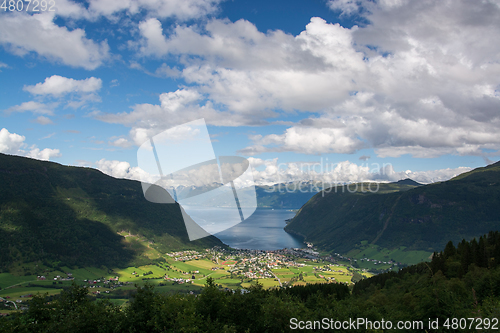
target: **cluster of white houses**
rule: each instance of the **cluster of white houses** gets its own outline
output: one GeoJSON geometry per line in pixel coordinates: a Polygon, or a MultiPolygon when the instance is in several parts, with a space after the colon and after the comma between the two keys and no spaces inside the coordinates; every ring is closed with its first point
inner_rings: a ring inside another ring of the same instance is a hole
{"type": "Polygon", "coordinates": [[[187,251],[181,251],[177,252],[167,253],[168,256],[173,258],[177,261],[186,261],[198,259],[201,259],[205,257],[205,254],[201,254],[198,252],[193,250],[189,250],[187,251]]]}

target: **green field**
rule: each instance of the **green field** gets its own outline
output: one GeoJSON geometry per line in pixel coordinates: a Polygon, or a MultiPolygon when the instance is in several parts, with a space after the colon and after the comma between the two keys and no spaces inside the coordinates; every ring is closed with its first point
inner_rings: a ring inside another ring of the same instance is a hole
{"type": "Polygon", "coordinates": [[[97,272],[95,268],[81,268],[77,269],[71,270],[66,271],[72,273],[74,278],[80,280],[90,280],[99,279],[106,273],[104,272],[97,272]]]}
{"type": "Polygon", "coordinates": [[[210,278],[211,277],[215,279],[230,275],[228,272],[219,272],[221,271],[217,272],[217,271],[215,272],[210,274],[210,278]]]}
{"type": "MultiPolygon", "coordinates": [[[[279,283],[274,277],[263,279],[254,279],[242,278],[240,274],[236,277],[224,269],[212,271],[212,267],[222,267],[208,259],[197,259],[186,261],[177,261],[168,257],[164,262],[159,261],[155,264],[114,269],[90,267],[72,269],[67,267],[45,273],[47,280],[43,281],[37,281],[36,276],[17,276],[7,273],[0,274],[0,286],[5,289],[0,291],[0,296],[9,296],[13,299],[18,299],[21,295],[41,293],[58,294],[63,286],[68,286],[73,283],[85,284],[84,280],[102,280],[88,289],[91,295],[100,292],[101,297],[109,296],[114,303],[120,305],[124,304],[131,291],[135,290],[137,284],[151,283],[157,286],[157,291],[164,293],[179,293],[200,292],[209,277],[213,278],[215,283],[223,288],[237,289],[242,288],[248,288],[251,284],[260,283],[265,289],[279,287],[279,283]],[[115,287],[102,283],[108,278],[119,276],[119,281],[124,284],[115,287]],[[164,279],[165,275],[172,278],[192,279],[192,274],[196,277],[189,283],[180,283],[164,279]],[[71,273],[75,281],[54,281],[55,276],[67,277],[67,273],[71,273]],[[18,287],[6,289],[5,288],[14,285],[18,287]],[[29,283],[39,285],[29,287],[29,283]],[[199,270],[199,273],[187,273],[199,270]]],[[[310,283],[340,282],[351,283],[352,274],[346,267],[333,265],[327,262],[304,259],[296,260],[306,265],[302,267],[285,267],[271,270],[282,284],[300,285],[310,283]],[[327,266],[336,272],[320,271],[327,266]],[[302,274],[302,281],[298,280],[302,274]],[[325,277],[320,279],[319,274],[325,277]]]]}
{"type": "Polygon", "coordinates": [[[32,282],[37,280],[37,277],[33,275],[27,276],[15,276],[9,273],[0,273],[0,288],[4,289],[4,288],[25,282],[32,282]]]}
{"type": "Polygon", "coordinates": [[[193,266],[198,267],[198,269],[209,270],[211,271],[212,267],[220,267],[220,265],[218,265],[209,260],[205,259],[200,259],[198,260],[193,260],[189,261],[189,264],[193,266]]]}
{"type": "Polygon", "coordinates": [[[159,267],[155,265],[144,265],[146,266],[133,267],[129,267],[122,269],[113,270],[113,274],[108,274],[108,277],[119,276],[120,281],[124,281],[137,282],[142,280],[145,278],[162,278],[166,275],[173,276],[170,271],[159,267]],[[143,275],[146,273],[150,272],[151,270],[152,274],[143,275]],[[132,274],[135,272],[137,274],[132,274]]]}
{"type": "MultiPolygon", "coordinates": [[[[279,283],[273,279],[257,279],[258,283],[263,285],[264,288],[270,288],[279,287],[279,283]]],[[[255,280],[252,282],[247,282],[241,283],[241,287],[244,288],[248,288],[252,285],[256,284],[255,280]]]]}
{"type": "Polygon", "coordinates": [[[219,278],[221,279],[216,279],[215,282],[216,284],[220,284],[230,286],[238,286],[241,284],[241,280],[239,279],[223,278],[219,278]]]}
{"type": "Polygon", "coordinates": [[[28,300],[32,298],[21,298],[21,295],[25,295],[32,294],[32,295],[49,293],[47,294],[51,295],[58,294],[62,289],[51,288],[35,287],[16,287],[12,288],[0,290],[0,297],[10,296],[12,301],[18,299],[28,300]]]}
{"type": "Polygon", "coordinates": [[[194,265],[196,264],[192,262],[194,261],[189,261],[189,263],[187,262],[175,262],[173,265],[179,269],[185,272],[189,272],[198,270],[201,274],[205,274],[206,275],[211,273],[212,272],[211,269],[202,268],[194,265]]]}

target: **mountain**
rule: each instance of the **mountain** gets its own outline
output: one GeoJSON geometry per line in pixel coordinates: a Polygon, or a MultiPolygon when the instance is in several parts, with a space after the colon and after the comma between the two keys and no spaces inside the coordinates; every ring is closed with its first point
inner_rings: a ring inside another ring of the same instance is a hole
{"type": "Polygon", "coordinates": [[[403,179],[396,182],[394,183],[397,184],[402,185],[419,186],[423,185],[411,179],[407,178],[408,179],[403,179]]]}
{"type": "MultiPolygon", "coordinates": [[[[314,183],[310,182],[298,182],[282,183],[271,185],[255,185],[255,192],[258,208],[289,209],[298,209],[313,196],[322,189],[322,183],[314,183]]],[[[234,200],[231,192],[229,196],[223,194],[218,196],[215,195],[209,196],[209,201],[205,198],[197,200],[196,196],[218,188],[223,184],[217,184],[215,183],[210,185],[197,187],[198,186],[181,186],[175,187],[177,198],[185,198],[189,197],[192,205],[212,207],[228,207],[234,204],[234,200]]],[[[244,196],[242,201],[240,197],[240,203],[251,202],[253,200],[245,200],[245,195],[254,195],[253,191],[249,191],[250,188],[240,189],[239,196],[244,196]]],[[[175,188],[168,188],[171,191],[175,188]]]]}
{"type": "Polygon", "coordinates": [[[320,184],[316,184],[311,182],[292,182],[290,183],[283,183],[272,185],[264,185],[256,186],[257,203],[259,207],[263,208],[284,209],[298,209],[312,197],[321,190],[320,184]]]}
{"type": "Polygon", "coordinates": [[[353,191],[355,184],[341,186],[318,193],[305,204],[286,227],[286,231],[304,236],[306,240],[325,250],[346,253],[363,244],[370,244],[389,249],[404,247],[408,250],[432,252],[443,248],[448,240],[456,242],[478,236],[492,230],[500,230],[500,162],[497,163],[462,174],[448,181],[421,186],[407,180],[388,184],[380,184],[379,191],[366,191],[366,185],[357,184],[362,190],[353,191]]]}
{"type": "Polygon", "coordinates": [[[97,170],[89,168],[64,166],[56,163],[36,160],[23,157],[0,154],[0,270],[5,270],[13,265],[37,261],[48,264],[113,267],[130,264],[144,259],[144,254],[150,247],[163,252],[174,250],[207,248],[215,245],[224,246],[219,240],[211,236],[190,243],[178,204],[155,204],[145,200],[140,182],[136,181],[112,178],[97,170]],[[124,234],[137,236],[145,242],[125,242],[124,234]]]}

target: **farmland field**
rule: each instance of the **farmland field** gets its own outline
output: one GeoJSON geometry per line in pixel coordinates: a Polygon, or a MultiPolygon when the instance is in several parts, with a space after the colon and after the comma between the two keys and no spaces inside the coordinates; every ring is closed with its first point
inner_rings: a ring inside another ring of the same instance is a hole
{"type": "Polygon", "coordinates": [[[0,288],[6,288],[13,285],[19,284],[25,282],[29,282],[36,281],[37,277],[33,275],[27,276],[15,276],[9,273],[0,273],[0,288]]]}
{"type": "Polygon", "coordinates": [[[31,299],[31,297],[21,298],[21,295],[25,295],[32,294],[32,295],[49,293],[47,294],[51,295],[58,294],[62,289],[51,288],[37,287],[16,287],[12,288],[0,290],[0,297],[4,297],[7,296],[11,297],[11,300],[21,299],[26,300],[31,299]]]}

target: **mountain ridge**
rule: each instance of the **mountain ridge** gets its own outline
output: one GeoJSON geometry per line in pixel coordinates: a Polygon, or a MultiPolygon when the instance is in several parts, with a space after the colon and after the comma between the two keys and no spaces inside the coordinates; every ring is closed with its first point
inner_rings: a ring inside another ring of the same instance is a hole
{"type": "Polygon", "coordinates": [[[157,204],[149,202],[144,198],[141,183],[137,181],[114,178],[92,168],[65,166],[57,163],[4,154],[0,154],[0,269],[6,270],[13,265],[20,265],[24,262],[56,263],[81,266],[101,266],[126,265],[146,259],[143,254],[151,247],[165,252],[170,250],[199,249],[215,246],[225,246],[214,235],[190,243],[178,204],[157,204]],[[147,247],[138,243],[126,243],[124,237],[118,233],[123,231],[142,236],[148,243],[147,247]]]}
{"type": "Polygon", "coordinates": [[[473,170],[448,181],[419,186],[405,191],[383,191],[388,185],[380,185],[382,190],[377,193],[350,192],[339,186],[334,191],[318,193],[302,207],[285,229],[288,232],[300,234],[306,240],[325,250],[347,253],[363,241],[387,248],[403,246],[410,250],[419,250],[432,252],[445,246],[446,241],[451,240],[455,242],[476,237],[491,230],[498,230],[500,210],[500,162],[473,170]]]}

